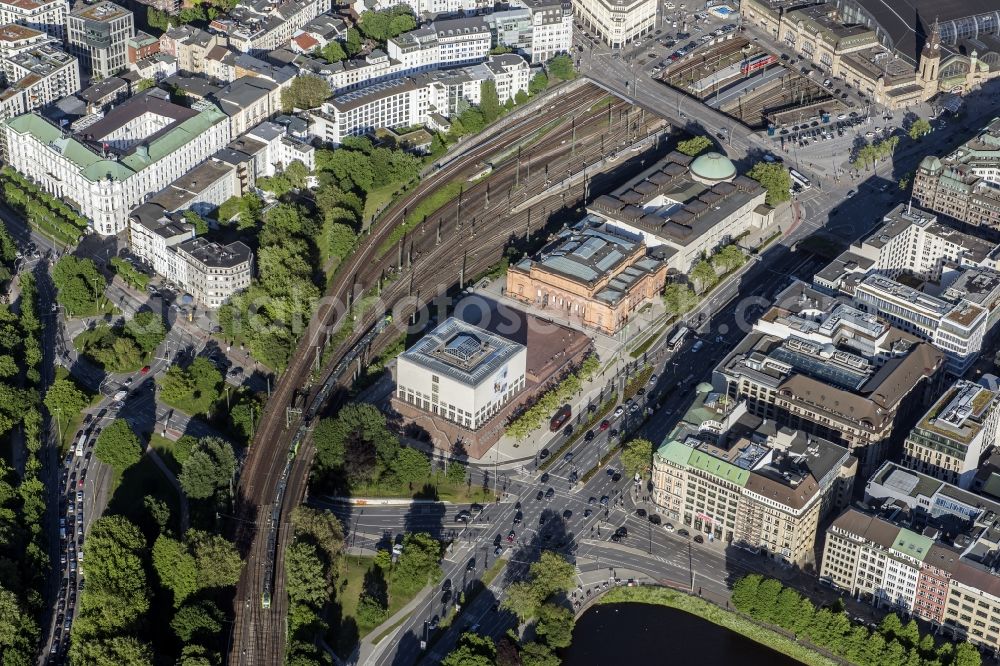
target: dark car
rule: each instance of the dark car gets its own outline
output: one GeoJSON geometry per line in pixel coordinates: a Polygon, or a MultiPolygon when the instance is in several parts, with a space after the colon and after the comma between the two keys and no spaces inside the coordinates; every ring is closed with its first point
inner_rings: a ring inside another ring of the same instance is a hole
{"type": "Polygon", "coordinates": [[[513,520],[513,524],[516,525],[522,522],[523,517],[523,513],[521,511],[517,511],[515,515],[513,520]]]}
{"type": "Polygon", "coordinates": [[[612,475],[612,482],[616,482],[620,481],[622,477],[620,473],[616,473],[612,475]]]}
{"type": "Polygon", "coordinates": [[[441,602],[443,604],[447,604],[451,601],[452,597],[452,590],[447,590],[442,593],[441,602]]]}
{"type": "Polygon", "coordinates": [[[443,591],[447,591],[451,590],[452,586],[452,582],[451,579],[447,579],[443,582],[442,589],[443,591]]]}
{"type": "Polygon", "coordinates": [[[551,499],[554,495],[554,488],[550,487],[545,491],[545,495],[546,499],[551,499]]]}
{"type": "Polygon", "coordinates": [[[685,529],[681,528],[683,529],[678,530],[677,533],[680,536],[684,537],[688,537],[689,536],[689,532],[685,529]]]}
{"type": "Polygon", "coordinates": [[[655,514],[649,514],[648,518],[649,522],[655,525],[660,525],[661,523],[661,519],[659,515],[655,514]]]}
{"type": "Polygon", "coordinates": [[[585,441],[590,441],[594,439],[596,435],[594,431],[592,430],[588,430],[584,437],[585,441]]]}
{"type": "Polygon", "coordinates": [[[540,490],[539,490],[536,495],[536,500],[542,500],[544,496],[544,492],[540,490]]]}
{"type": "Polygon", "coordinates": [[[616,542],[616,543],[621,541],[622,537],[621,536],[617,534],[613,534],[611,537],[611,541],[616,542]]]}
{"type": "Polygon", "coordinates": [[[473,559],[470,559],[467,565],[467,570],[470,571],[475,570],[476,566],[476,562],[475,558],[471,558],[473,559]]]}
{"type": "Polygon", "coordinates": [[[564,519],[568,520],[572,517],[573,513],[571,510],[567,509],[563,511],[562,516],[564,519]]]}
{"type": "Polygon", "coordinates": [[[550,452],[546,447],[539,452],[539,458],[543,460],[547,458],[550,454],[550,452]]]}
{"type": "Polygon", "coordinates": [[[482,511],[484,507],[481,504],[475,503],[470,506],[470,510],[475,513],[478,513],[482,511]]]}
{"type": "Polygon", "coordinates": [[[637,516],[641,518],[646,517],[647,513],[645,509],[639,508],[635,510],[635,512],[637,516]]]}
{"type": "Polygon", "coordinates": [[[610,498],[606,495],[605,495],[600,498],[600,502],[603,506],[607,506],[610,498]]]}
{"type": "Polygon", "coordinates": [[[695,543],[699,543],[700,544],[704,542],[704,539],[700,534],[695,536],[693,539],[695,543]]]}
{"type": "Polygon", "coordinates": [[[540,526],[544,525],[547,519],[547,515],[548,514],[544,513],[540,515],[539,520],[539,524],[540,526]]]}
{"type": "Polygon", "coordinates": [[[501,534],[497,534],[494,540],[494,546],[498,546],[502,543],[502,538],[501,534]]]}
{"type": "Polygon", "coordinates": [[[616,530],[615,534],[622,538],[626,538],[628,535],[628,531],[626,527],[625,526],[621,526],[616,530]]]}
{"type": "Polygon", "coordinates": [[[586,508],[584,512],[584,516],[585,518],[589,517],[593,514],[593,510],[589,508],[586,508]]]}
{"type": "Polygon", "coordinates": [[[540,478],[540,483],[545,483],[549,481],[550,475],[546,472],[545,474],[544,472],[540,478]]]}
{"type": "Polygon", "coordinates": [[[470,513],[466,510],[462,510],[456,515],[455,520],[457,522],[468,522],[470,519],[470,513]]]}

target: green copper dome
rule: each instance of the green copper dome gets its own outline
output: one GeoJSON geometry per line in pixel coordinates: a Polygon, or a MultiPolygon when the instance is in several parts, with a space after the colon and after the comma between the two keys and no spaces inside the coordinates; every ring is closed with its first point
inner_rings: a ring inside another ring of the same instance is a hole
{"type": "Polygon", "coordinates": [[[736,169],[733,163],[726,157],[716,152],[708,152],[697,157],[690,165],[690,171],[693,178],[702,182],[712,184],[733,179],[736,175],[736,169]]]}

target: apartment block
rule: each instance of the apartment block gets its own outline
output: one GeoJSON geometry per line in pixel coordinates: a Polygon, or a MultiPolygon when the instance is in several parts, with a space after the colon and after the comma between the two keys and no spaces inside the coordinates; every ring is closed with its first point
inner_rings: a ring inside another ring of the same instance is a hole
{"type": "Polygon", "coordinates": [[[889,607],[931,623],[940,633],[955,640],[968,640],[984,649],[1000,650],[1000,570],[997,565],[1000,548],[996,535],[1000,527],[1000,503],[890,462],[885,464],[872,477],[865,488],[866,509],[850,508],[833,521],[827,530],[820,575],[821,581],[878,606],[889,607]]]}
{"type": "Polygon", "coordinates": [[[905,440],[902,462],[905,466],[966,489],[972,485],[981,461],[997,444],[997,425],[1000,420],[1000,394],[984,386],[965,380],[958,380],[931,408],[920,420],[905,440]]]}
{"type": "Polygon", "coordinates": [[[319,111],[311,111],[312,123],[309,133],[329,143],[339,144],[345,136],[356,136],[370,133],[380,128],[393,128],[427,124],[442,128],[448,126],[447,118],[458,111],[459,99],[476,105],[480,100],[482,82],[489,80],[494,81],[501,103],[514,97],[519,90],[527,90],[529,67],[522,57],[512,54],[489,57],[486,62],[457,69],[428,72],[415,76],[384,81],[339,95],[324,103],[319,111]]]}
{"type": "Polygon", "coordinates": [[[133,14],[126,9],[106,0],[94,4],[90,5],[81,4],[69,14],[67,22],[69,48],[71,53],[79,58],[84,68],[90,75],[91,80],[104,79],[128,68],[128,43],[135,33],[133,14]]]}
{"type": "Polygon", "coordinates": [[[178,70],[187,73],[201,74],[205,73],[205,62],[207,54],[217,46],[224,46],[227,42],[224,35],[210,33],[190,25],[184,25],[176,27],[172,27],[162,34],[159,39],[161,52],[176,58],[178,70]]]}
{"type": "Polygon", "coordinates": [[[80,90],[80,73],[77,59],[63,51],[54,41],[37,43],[16,53],[0,58],[0,65],[7,87],[0,92],[0,120],[9,118],[44,107],[62,98],[75,93],[80,90]]]}
{"type": "Polygon", "coordinates": [[[748,335],[715,368],[712,385],[732,401],[745,401],[750,413],[846,446],[859,458],[863,472],[870,472],[886,457],[892,444],[901,442],[907,430],[926,407],[945,362],[943,352],[879,318],[854,307],[844,297],[832,297],[798,281],[779,294],[775,305],[762,315],[748,335]]]}
{"type": "Polygon", "coordinates": [[[929,155],[922,160],[914,175],[912,196],[915,202],[925,208],[973,225],[989,227],[993,229],[1000,227],[1000,117],[993,120],[974,137],[944,157],[929,155]]]}
{"type": "Polygon", "coordinates": [[[210,29],[218,34],[224,34],[228,39],[229,45],[238,50],[256,55],[263,55],[288,43],[292,38],[306,23],[331,9],[331,0],[284,0],[280,2],[271,2],[267,0],[244,0],[226,15],[217,17],[210,22],[210,29]]]}
{"type": "Polygon", "coordinates": [[[67,17],[69,13],[69,2],[65,0],[0,0],[0,24],[16,24],[44,32],[50,36],[60,41],[66,39],[67,17]]]}
{"type": "Polygon", "coordinates": [[[718,540],[800,567],[815,562],[816,539],[819,523],[831,512],[840,512],[849,502],[857,463],[846,448],[823,439],[780,426],[747,413],[744,405],[727,402],[726,395],[700,390],[693,406],[653,457],[653,500],[662,515],[692,531],[705,534],[709,540],[718,540]]]}

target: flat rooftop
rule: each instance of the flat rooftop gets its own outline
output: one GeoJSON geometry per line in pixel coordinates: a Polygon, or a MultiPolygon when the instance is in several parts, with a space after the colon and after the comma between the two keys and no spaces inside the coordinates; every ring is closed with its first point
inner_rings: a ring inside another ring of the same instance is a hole
{"type": "Polygon", "coordinates": [[[498,371],[517,354],[523,350],[524,346],[483,329],[464,322],[451,316],[402,354],[402,358],[433,372],[443,375],[471,387],[477,386],[498,371]]]}
{"type": "Polygon", "coordinates": [[[124,8],[106,0],[97,4],[89,5],[79,5],[69,13],[72,16],[78,17],[93,21],[105,22],[126,16],[131,15],[131,12],[124,8]]]}
{"type": "Polygon", "coordinates": [[[178,250],[182,251],[209,268],[232,268],[251,261],[252,252],[247,245],[239,241],[234,242],[224,246],[201,237],[197,237],[177,245],[178,250]]]}
{"type": "Polygon", "coordinates": [[[985,426],[984,420],[986,416],[995,406],[997,394],[983,386],[966,380],[960,380],[936,402],[920,421],[919,427],[955,441],[967,444],[973,440],[985,426]]]}

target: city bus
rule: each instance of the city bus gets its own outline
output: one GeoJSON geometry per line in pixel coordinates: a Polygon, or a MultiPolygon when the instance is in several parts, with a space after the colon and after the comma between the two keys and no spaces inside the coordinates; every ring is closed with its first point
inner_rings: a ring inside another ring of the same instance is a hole
{"type": "Polygon", "coordinates": [[[668,349],[672,351],[680,347],[680,346],[686,338],[690,331],[688,327],[682,325],[672,334],[668,341],[668,349]]]}
{"type": "Polygon", "coordinates": [[[83,456],[85,452],[86,442],[86,434],[82,434],[79,438],[75,450],[75,456],[83,456]]]}
{"type": "Polygon", "coordinates": [[[811,182],[804,176],[800,173],[794,169],[789,169],[789,174],[793,182],[803,189],[809,189],[811,186],[811,182]]]}

